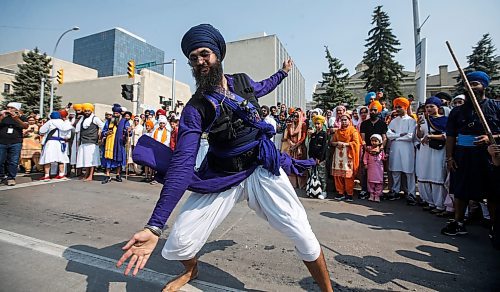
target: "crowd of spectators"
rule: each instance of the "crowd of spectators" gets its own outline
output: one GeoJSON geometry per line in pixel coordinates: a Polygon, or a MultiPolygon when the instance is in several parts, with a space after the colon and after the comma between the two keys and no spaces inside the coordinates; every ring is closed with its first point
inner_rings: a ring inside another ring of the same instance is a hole
{"type": "Polygon", "coordinates": [[[101,118],[94,115],[94,107],[90,104],[75,104],[51,113],[48,118],[41,118],[37,111],[24,112],[21,103],[11,102],[0,114],[0,166],[0,181],[10,186],[16,185],[16,177],[19,171],[29,174],[34,173],[44,173],[40,180],[62,179],[68,176],[78,176],[87,181],[93,180],[94,168],[102,168],[106,175],[104,182],[111,182],[110,173],[111,169],[117,169],[116,181],[121,181],[121,169],[133,174],[145,176],[143,180],[154,184],[154,171],[136,164],[132,161],[132,152],[142,134],[147,135],[173,149],[176,141],[179,116],[174,113],[163,110],[146,110],[142,114],[135,116],[124,107],[115,106],[101,118]],[[122,150],[123,159],[117,159],[115,151],[119,145],[122,150]],[[124,124],[121,135],[117,135],[118,127],[121,119],[124,124]],[[51,175],[57,165],[56,175],[51,175]],[[110,154],[108,160],[106,153],[110,154]]]}
{"type": "MultiPolygon", "coordinates": [[[[447,235],[467,235],[464,224],[472,210],[481,210],[483,220],[491,221],[495,215],[496,199],[498,195],[498,146],[491,145],[466,95],[451,96],[445,93],[430,97],[413,114],[411,97],[398,97],[392,100],[392,109],[388,108],[382,91],[365,95],[365,104],[349,108],[341,104],[332,109],[315,109],[306,111],[281,104],[271,106],[261,105],[262,119],[274,127],[276,133],[273,139],[277,149],[296,159],[314,158],[316,164],[311,171],[318,180],[321,191],[306,193],[319,199],[333,198],[338,201],[354,202],[355,197],[378,203],[384,200],[397,200],[404,197],[409,205],[418,205],[432,214],[452,219],[441,232],[447,235]],[[477,183],[470,181],[470,176],[476,177],[477,183]],[[355,191],[355,184],[359,182],[359,191],[355,191]],[[333,180],[333,188],[328,185],[333,180]]],[[[173,150],[176,146],[179,118],[174,112],[148,110],[136,116],[116,103],[103,119],[94,115],[92,104],[78,104],[50,113],[50,119],[41,119],[36,112],[23,114],[21,103],[10,103],[0,114],[0,180],[12,187],[19,169],[27,174],[34,172],[44,172],[42,180],[61,179],[69,175],[79,176],[86,181],[93,180],[94,169],[101,167],[105,174],[103,184],[113,181],[122,182],[122,172],[143,176],[143,181],[156,184],[154,170],[135,164],[131,155],[141,136],[148,136],[173,150]],[[116,178],[111,178],[111,170],[116,170],[116,178]],[[50,175],[57,164],[56,176],[50,175]]],[[[473,72],[469,79],[477,95],[487,121],[495,139],[500,135],[499,102],[485,97],[484,90],[489,84],[489,77],[481,72],[473,72]]],[[[309,186],[308,173],[288,177],[295,188],[304,189],[309,186]]],[[[208,135],[203,133],[195,168],[200,166],[208,150],[208,135]]]]}
{"type": "MultiPolygon", "coordinates": [[[[340,201],[353,202],[355,197],[379,203],[384,200],[394,201],[404,197],[408,205],[418,205],[431,214],[451,219],[441,231],[446,235],[466,235],[465,222],[479,210],[481,219],[486,226],[491,226],[496,208],[496,199],[499,195],[498,178],[498,158],[495,164],[495,153],[500,151],[498,146],[488,145],[488,140],[466,94],[452,97],[448,94],[441,92],[429,98],[413,113],[412,106],[413,98],[399,97],[393,99],[392,110],[388,109],[382,91],[367,93],[364,105],[348,108],[344,105],[339,105],[332,109],[314,109],[305,111],[300,108],[289,108],[284,104],[268,107],[263,105],[264,121],[274,118],[271,123],[276,129],[275,143],[278,149],[297,159],[312,158],[317,164],[310,172],[300,176],[289,176],[293,187],[306,189],[307,176],[313,174],[318,178],[321,192],[314,195],[310,190],[305,193],[320,199],[330,198],[340,201]],[[483,180],[479,185],[471,181],[462,173],[464,169],[482,174],[483,180]],[[464,147],[474,148],[475,153],[467,158],[472,162],[465,162],[460,151],[464,147]],[[470,187],[467,195],[462,192],[460,182],[470,187]],[[358,182],[360,191],[353,190],[358,182]],[[470,140],[468,145],[464,146],[466,138],[470,140]],[[326,184],[333,180],[333,187],[326,184]],[[473,161],[483,159],[481,163],[473,161]]],[[[478,97],[490,127],[498,144],[499,126],[499,102],[484,97],[484,89],[488,86],[489,78],[482,72],[468,77],[478,97]]]]}

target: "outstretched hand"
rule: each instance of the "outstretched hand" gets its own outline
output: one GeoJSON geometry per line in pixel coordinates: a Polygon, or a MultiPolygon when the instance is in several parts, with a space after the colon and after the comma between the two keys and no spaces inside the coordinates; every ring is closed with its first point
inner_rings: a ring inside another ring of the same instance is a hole
{"type": "Polygon", "coordinates": [[[288,59],[283,62],[283,65],[282,70],[286,72],[286,73],[290,73],[288,72],[292,69],[293,63],[293,62],[291,58],[288,59]]]}
{"type": "Polygon", "coordinates": [[[157,244],[159,238],[149,230],[145,229],[134,234],[127,244],[122,248],[125,252],[119,260],[116,265],[119,268],[126,261],[130,258],[130,260],[124,272],[125,275],[128,275],[131,269],[134,268],[133,275],[136,276],[139,270],[139,269],[143,269],[157,244]]]}

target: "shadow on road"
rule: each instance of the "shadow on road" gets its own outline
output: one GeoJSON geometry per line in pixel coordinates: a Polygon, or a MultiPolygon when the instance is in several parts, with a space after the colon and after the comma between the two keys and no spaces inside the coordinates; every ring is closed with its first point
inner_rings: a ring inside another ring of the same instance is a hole
{"type": "MultiPolygon", "coordinates": [[[[65,271],[76,273],[87,276],[87,287],[86,291],[109,291],[110,283],[116,282],[121,283],[125,283],[126,291],[157,291],[160,287],[156,284],[146,283],[131,276],[125,277],[123,274],[104,270],[86,264],[71,260],[71,256],[69,251],[65,251],[64,257],[69,260],[65,271]]],[[[199,260],[200,273],[198,280],[204,281],[237,289],[246,290],[243,283],[233,276],[217,267],[199,260]]],[[[183,271],[180,263],[165,260],[161,255],[161,250],[166,240],[160,240],[153,254],[145,267],[163,274],[176,275],[183,271]]],[[[127,243],[123,242],[102,248],[97,248],[86,245],[78,245],[70,246],[71,249],[94,254],[101,256],[118,260],[122,254],[121,248],[127,243]]],[[[207,243],[197,256],[200,257],[206,254],[216,251],[223,251],[236,243],[231,240],[220,240],[207,243]]],[[[124,270],[126,263],[121,269],[124,270]]],[[[259,290],[250,290],[254,292],[259,290]]]]}
{"type": "MultiPolygon", "coordinates": [[[[416,250],[405,250],[394,247],[395,253],[410,260],[398,261],[390,261],[380,256],[361,256],[342,254],[331,248],[323,246],[336,254],[335,259],[344,264],[356,269],[359,275],[381,285],[391,283],[397,286],[396,290],[406,290],[411,288],[405,286],[401,281],[408,282],[431,289],[441,291],[492,291],[500,287],[500,279],[494,275],[500,274],[500,253],[492,248],[487,238],[487,230],[480,226],[468,226],[469,235],[458,238],[441,235],[440,230],[444,225],[446,221],[427,214],[414,207],[403,206],[397,202],[385,204],[377,204],[377,209],[381,214],[364,216],[350,213],[321,212],[320,215],[340,221],[351,221],[368,226],[371,230],[386,231],[402,231],[415,238],[434,244],[446,244],[456,248],[444,248],[424,244],[415,246],[416,250]],[[433,269],[428,269],[420,267],[410,262],[417,261],[430,265],[433,269]]],[[[357,202],[369,206],[365,201],[357,202]]],[[[348,291],[352,291],[344,287],[348,291]]]]}

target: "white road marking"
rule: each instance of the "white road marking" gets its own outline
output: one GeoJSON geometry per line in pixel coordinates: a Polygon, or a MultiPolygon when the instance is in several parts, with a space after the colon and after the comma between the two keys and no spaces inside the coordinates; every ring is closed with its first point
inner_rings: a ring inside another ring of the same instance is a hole
{"type": "MultiPolygon", "coordinates": [[[[123,274],[123,269],[118,269],[115,265],[117,260],[78,250],[35,238],[0,229],[0,240],[10,244],[26,248],[49,255],[62,258],[68,261],[72,261],[113,272],[123,274]]],[[[243,291],[219,285],[198,280],[194,280],[189,284],[185,285],[181,291],[230,291],[234,292],[243,291]]],[[[153,270],[145,268],[135,277],[144,281],[162,286],[176,276],[157,272],[153,270]]]]}
{"type": "Polygon", "coordinates": [[[0,191],[3,191],[15,189],[27,187],[34,186],[49,184],[58,183],[63,182],[70,181],[70,179],[66,178],[62,179],[55,179],[40,181],[33,181],[31,182],[18,184],[14,186],[4,186],[0,187],[0,191]]]}

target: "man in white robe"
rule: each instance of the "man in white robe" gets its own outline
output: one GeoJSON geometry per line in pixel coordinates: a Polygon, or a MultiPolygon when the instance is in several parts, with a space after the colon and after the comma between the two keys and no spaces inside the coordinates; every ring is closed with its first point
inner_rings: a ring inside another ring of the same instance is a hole
{"type": "Polygon", "coordinates": [[[389,195],[390,200],[395,200],[399,198],[399,193],[401,190],[401,176],[405,174],[406,180],[407,192],[407,200],[409,204],[415,204],[415,150],[413,141],[416,126],[416,122],[412,117],[408,116],[406,112],[410,102],[405,97],[400,97],[393,100],[394,109],[397,111],[398,116],[392,120],[388,127],[387,138],[392,141],[389,156],[389,169],[392,173],[393,183],[392,189],[389,195]]]}
{"type": "Polygon", "coordinates": [[[40,180],[50,180],[50,171],[51,163],[57,162],[59,167],[59,171],[55,179],[65,179],[64,164],[69,163],[67,143],[71,136],[71,131],[73,127],[69,121],[63,121],[59,112],[53,112],[50,116],[51,119],[40,128],[39,133],[44,136],[42,142],[43,147],[39,163],[44,166],[44,175],[40,180]]]}
{"type": "MultiPolygon", "coordinates": [[[[265,122],[272,125],[276,133],[277,125],[276,121],[272,115],[270,115],[270,110],[268,106],[264,105],[261,107],[262,116],[264,117],[264,122],[265,122]]],[[[274,137],[270,140],[274,142],[275,137],[273,136],[274,137]]]]}
{"type": "Polygon", "coordinates": [[[99,139],[99,132],[104,128],[104,122],[93,114],[94,106],[89,103],[83,103],[83,116],[77,123],[75,131],[79,140],[78,145],[76,168],[87,168],[83,180],[85,181],[92,181],[95,167],[100,164],[100,152],[98,143],[99,139]]]}

